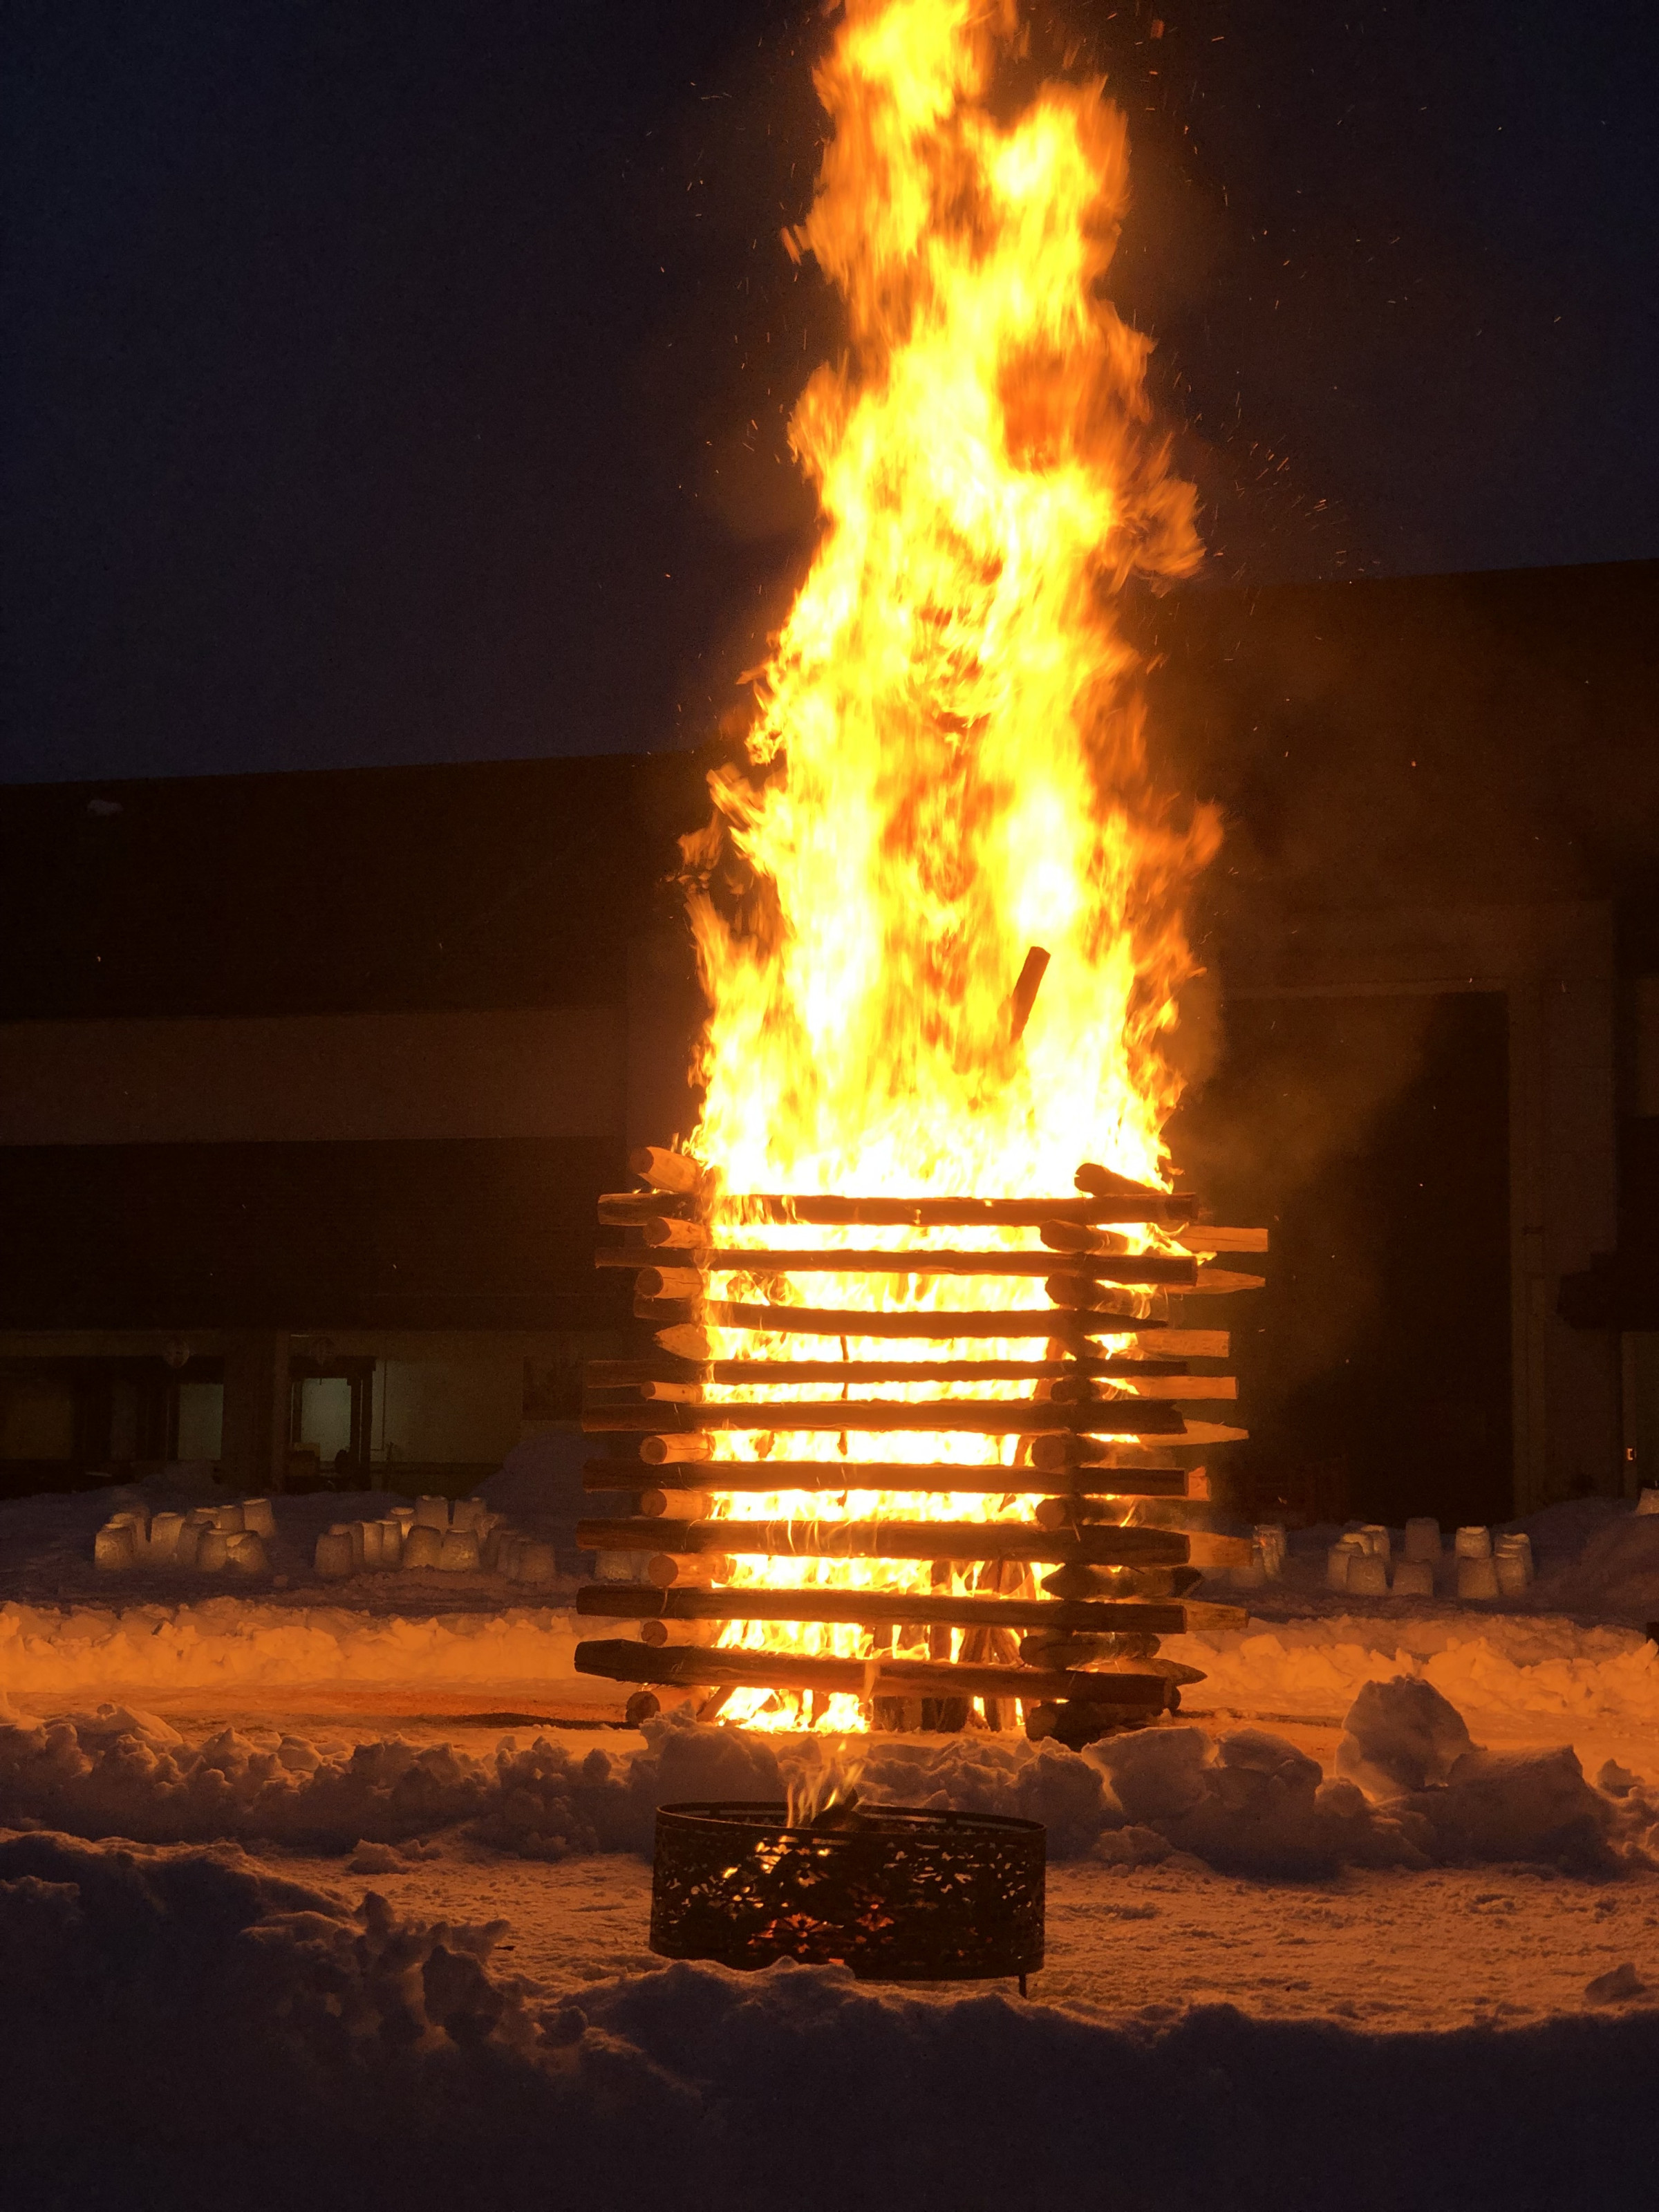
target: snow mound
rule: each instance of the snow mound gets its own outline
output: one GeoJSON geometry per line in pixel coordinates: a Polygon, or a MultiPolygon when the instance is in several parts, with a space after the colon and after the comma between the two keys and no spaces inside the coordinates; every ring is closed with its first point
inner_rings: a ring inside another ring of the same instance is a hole
{"type": "Polygon", "coordinates": [[[697,1965],[596,1983],[557,2003],[493,1963],[502,1923],[468,1928],[400,1917],[372,1891],[354,1913],[323,1893],[280,1880],[229,1850],[163,1852],[43,1835],[0,1837],[0,2152],[8,2212],[128,2212],[130,2209],[444,2212],[459,2204],[664,2203],[692,2212],[739,2212],[784,2203],[815,2212],[859,2202],[971,2208],[1077,2200],[1178,2212],[1208,2204],[1297,2212],[1356,2201],[1427,2212],[1593,2203],[1619,2212],[1651,2201],[1649,2089],[1659,2055],[1659,2019],[1627,1975],[1589,2010],[1527,2029],[1369,2034],[1340,2021],[1252,2019],[1225,2005],[1104,2021],[984,1989],[960,1995],[858,1985],[843,1970],[781,1966],[747,1978],[697,1965]]]}
{"type": "MultiPolygon", "coordinates": [[[[1552,1613],[1442,1613],[1386,1619],[1348,1613],[1267,1624],[1255,1619],[1245,1630],[1199,1632],[1164,1640],[1164,1653],[1201,1668],[1206,1677],[1193,1704],[1249,1711],[1328,1717],[1345,1713],[1366,1685],[1413,1673],[1484,1726],[1646,1731],[1659,1727],[1659,1650],[1640,1632],[1626,1627],[1589,1626],[1552,1613]]],[[[1644,1516],[1642,1526],[1659,1528],[1659,1516],[1644,1516]]]]}
{"type": "Polygon", "coordinates": [[[1580,1610],[1646,1619],[1659,1616],[1659,1516],[1625,1512],[1593,1530],[1577,1557],[1547,1577],[1549,1602],[1567,1610],[1580,1610]]]}
{"type": "Polygon", "coordinates": [[[1391,1796],[1446,1780],[1458,1759],[1473,1746],[1462,1716],[1425,1680],[1401,1676],[1387,1683],[1367,1683],[1347,1713],[1337,1759],[1338,1768],[1376,1796],[1391,1796]]]}
{"type": "MultiPolygon", "coordinates": [[[[1433,1692],[1409,1678],[1361,1699],[1334,1778],[1281,1737],[1244,1728],[1212,1741],[1197,1728],[1152,1728],[1095,1745],[1084,1755],[1007,1736],[868,1747],[855,1780],[868,1801],[1007,1814],[1042,1821],[1054,1860],[1094,1856],[1133,1863],[1178,1850],[1219,1868],[1273,1879],[1324,1875],[1341,1867],[1533,1861],[1588,1873],[1647,1863],[1659,1802],[1626,1784],[1614,1794],[1589,1784],[1570,1749],[1501,1759],[1470,1745],[1455,1713],[1428,1705],[1433,1692]]],[[[817,1765],[821,1746],[697,1726],[680,1712],[650,1723],[643,1749],[617,1752],[504,1737],[492,1758],[391,1739],[346,1747],[289,1735],[272,1747],[228,1729],[193,1747],[162,1722],[119,1707],[43,1725],[0,1725],[0,1823],[157,1843],[240,1838],[362,1851],[460,1826],[501,1852],[555,1863],[576,1854],[650,1851],[659,1805],[714,1798],[775,1801],[817,1765]]]]}

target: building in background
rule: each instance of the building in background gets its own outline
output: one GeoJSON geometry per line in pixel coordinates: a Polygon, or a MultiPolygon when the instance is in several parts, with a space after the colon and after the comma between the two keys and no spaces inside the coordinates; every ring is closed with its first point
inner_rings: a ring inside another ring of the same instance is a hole
{"type": "MultiPolygon", "coordinates": [[[[678,834],[705,817],[700,759],[680,755],[3,790],[0,811],[0,1492],[15,1493],[170,1458],[217,1460],[239,1483],[378,1480],[410,1489],[470,1487],[529,1428],[574,1419],[580,1360],[619,1340],[628,1292],[592,1269],[595,1194],[621,1181],[629,1144],[673,1139],[694,1114],[685,1076],[698,1002],[672,878],[678,834]]],[[[1194,923],[1209,972],[1189,995],[1176,1041],[1194,1081],[1172,1133],[1178,1158],[1224,1214],[1273,1227],[1268,1291],[1211,1318],[1231,1325],[1252,1437],[1231,1462],[1242,1500],[1315,1515],[1495,1520],[1588,1490],[1629,1491],[1659,1465],[1659,563],[1171,596],[1143,606],[1158,745],[1177,787],[1215,797],[1229,833],[1194,923]]]]}
{"type": "Polygon", "coordinates": [[[495,1467],[529,1425],[574,1419],[581,1358],[612,1342],[627,1306],[592,1267],[595,1194],[624,1176],[627,1145],[686,1121],[685,1067],[696,1010],[688,952],[672,927],[673,836],[700,805],[696,764],[679,756],[9,789],[0,794],[0,903],[10,954],[0,991],[0,1486],[10,1494],[172,1458],[215,1460],[247,1486],[325,1479],[461,1489],[495,1467]]]}

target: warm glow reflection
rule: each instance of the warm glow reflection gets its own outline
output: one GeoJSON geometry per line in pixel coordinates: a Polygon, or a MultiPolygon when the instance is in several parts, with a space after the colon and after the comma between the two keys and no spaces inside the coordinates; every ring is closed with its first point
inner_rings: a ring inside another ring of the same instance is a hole
{"type": "MultiPolygon", "coordinates": [[[[1113,596],[1133,574],[1176,579],[1198,564],[1192,489],[1167,472],[1143,399],[1146,340],[1122,324],[1101,292],[1127,192],[1126,126],[1097,84],[1050,83],[1009,121],[987,105],[994,63],[1018,42],[1014,9],[974,0],[855,0],[816,82],[834,126],[810,217],[792,239],[845,296],[849,350],[812,376],[792,422],[793,447],[817,484],[824,527],[815,561],[759,683],[746,763],[714,777],[714,822],[687,843],[694,927],[712,1010],[702,1050],[707,1107],[690,1147],[735,1191],[1037,1194],[1066,1191],[1085,1158],[1144,1181],[1167,1181],[1161,1133],[1179,1086],[1160,1049],[1192,961],[1180,918],[1183,889],[1218,842],[1212,817],[1177,823],[1149,776],[1134,657],[1117,630],[1113,596]],[[1030,945],[1053,955],[1024,1038],[1011,1042],[1006,1000],[1030,945]]],[[[1041,1280],[814,1275],[759,1283],[723,1277],[716,1293],[839,1307],[1048,1306],[1041,1280]]],[[[861,1492],[749,1495],[721,1502],[732,1516],[1002,1517],[1025,1510],[1012,1498],[861,1492]]],[[[719,1357],[1041,1357],[1042,1342],[786,1338],[711,1331],[719,1357]]],[[[1012,1439],[807,1434],[775,1440],[781,1458],[921,1461],[998,1463],[1012,1439]]],[[[733,1580],[928,1590],[930,1565],[737,1557],[733,1580]]],[[[851,1698],[802,1703],[756,1690],[732,1698],[726,1717],[839,1730],[868,1723],[851,1698]]],[[[746,1225],[718,1206],[720,1241],[753,1245],[915,1244],[918,1232],[746,1225]]],[[[865,1631],[749,1625],[722,1640],[867,1656],[865,1631]]],[[[753,1457],[752,1438],[720,1437],[720,1455],[753,1457]]],[[[972,1232],[925,1232],[958,1247],[972,1232]]]]}

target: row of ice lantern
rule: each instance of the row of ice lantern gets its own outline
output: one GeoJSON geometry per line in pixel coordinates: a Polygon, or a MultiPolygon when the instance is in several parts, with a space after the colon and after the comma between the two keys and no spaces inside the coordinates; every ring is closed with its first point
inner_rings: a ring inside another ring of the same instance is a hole
{"type": "Polygon", "coordinates": [[[520,1583],[545,1584],[556,1578],[556,1558],[554,1545],[526,1537],[506,1526],[504,1516],[491,1510],[481,1498],[456,1500],[439,1495],[421,1497],[413,1506],[398,1506],[385,1517],[334,1524],[316,1540],[314,1569],[325,1579],[342,1579],[367,1570],[433,1570],[458,1572],[491,1572],[520,1583]]]}
{"type": "Polygon", "coordinates": [[[225,1571],[256,1576],[270,1570],[266,1540],[274,1536],[274,1522],[270,1498],[261,1497],[185,1512],[161,1511],[149,1517],[137,1510],[118,1511],[95,1533],[94,1563],[100,1571],[118,1571],[149,1564],[205,1572],[225,1571]]]}
{"type": "MultiPolygon", "coordinates": [[[[380,1518],[334,1524],[317,1538],[313,1565],[324,1579],[343,1579],[368,1569],[431,1569],[459,1572],[494,1572],[519,1583],[549,1584],[557,1577],[555,1547],[513,1530],[478,1498],[451,1502],[442,1496],[428,1496],[380,1518]]],[[[270,1570],[267,1540],[276,1534],[270,1499],[258,1496],[238,1502],[147,1516],[137,1510],[117,1512],[94,1535],[94,1564],[106,1572],[157,1565],[187,1571],[261,1576],[270,1570]]]]}
{"type": "MultiPolygon", "coordinates": [[[[1437,1572],[1446,1560],[1441,1528],[1436,1518],[1423,1516],[1406,1522],[1401,1557],[1393,1559],[1389,1530],[1374,1523],[1340,1537],[1327,1552],[1327,1581],[1329,1588],[1352,1595],[1435,1595],[1437,1572]]],[[[1488,1527],[1471,1524],[1456,1529],[1449,1563],[1460,1601],[1522,1596],[1534,1578],[1534,1567],[1529,1536],[1523,1533],[1501,1534],[1494,1542],[1488,1527]]]]}

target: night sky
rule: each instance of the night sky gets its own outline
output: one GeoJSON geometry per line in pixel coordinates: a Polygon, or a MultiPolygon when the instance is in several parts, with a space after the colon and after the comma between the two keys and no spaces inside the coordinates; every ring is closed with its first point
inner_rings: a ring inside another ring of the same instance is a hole
{"type": "MultiPolygon", "coordinates": [[[[783,422],[804,376],[836,340],[834,305],[777,243],[808,198],[821,127],[808,67],[830,32],[818,10],[750,0],[27,0],[11,11],[4,100],[3,777],[58,779],[659,749],[706,735],[777,615],[810,545],[811,507],[784,459],[783,422]]],[[[1158,385],[1204,495],[1215,580],[1258,581],[1648,557],[1659,550],[1654,242],[1659,233],[1655,11],[1632,0],[1546,9],[1529,0],[1338,5],[1334,0],[1157,0],[1169,15],[1066,0],[1036,24],[1040,53],[1080,43],[1130,113],[1138,203],[1118,258],[1118,304],[1158,337],[1158,385]]]]}

